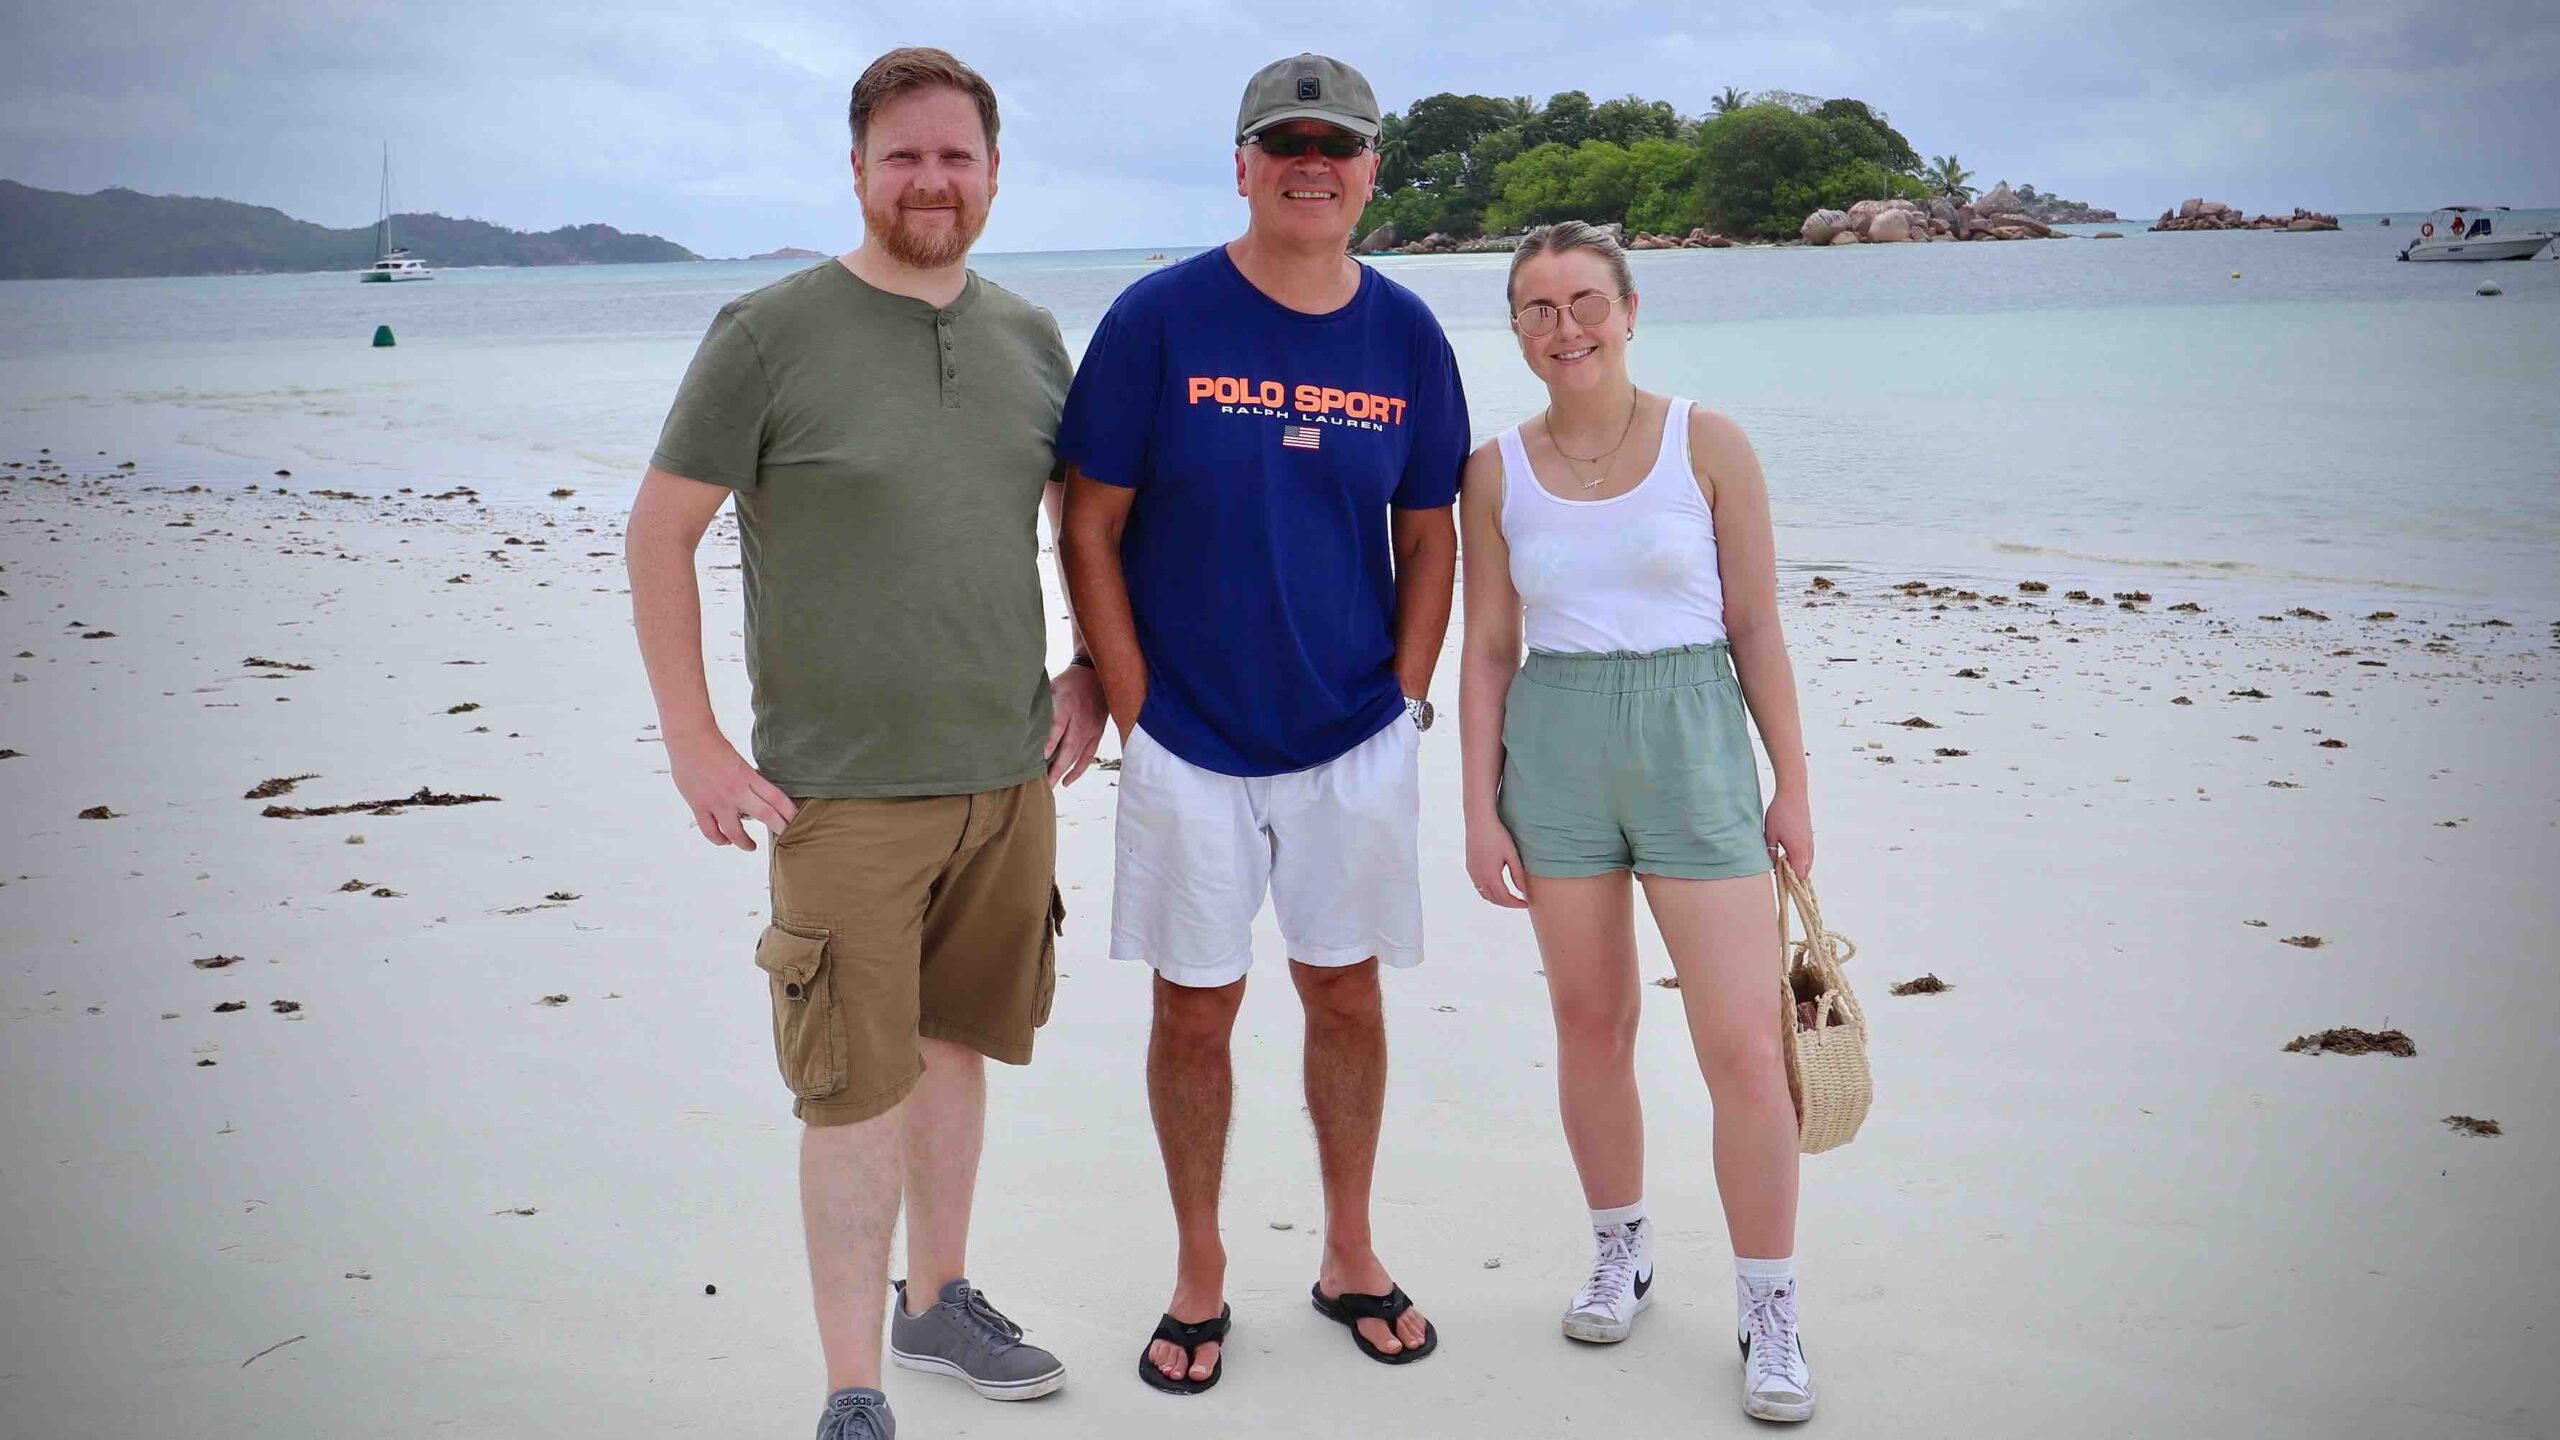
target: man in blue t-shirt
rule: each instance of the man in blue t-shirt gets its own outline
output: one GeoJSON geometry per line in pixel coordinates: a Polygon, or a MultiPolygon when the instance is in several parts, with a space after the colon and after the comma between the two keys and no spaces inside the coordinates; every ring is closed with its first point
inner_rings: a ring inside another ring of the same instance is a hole
{"type": "Polygon", "coordinates": [[[1057,452],[1071,467],[1063,542],[1070,589],[1122,738],[1111,953],[1157,969],[1147,1079],[1180,1237],[1176,1287],[1138,1373],[1155,1388],[1191,1393],[1217,1382],[1226,1322],[1218,1201],[1231,1109],[1230,1035],[1252,961],[1250,927],[1270,893],[1305,1012],[1307,1096],[1324,1176],[1325,1250],[1314,1299],[1372,1359],[1401,1364],[1430,1354],[1438,1338],[1374,1253],[1368,1212],[1387,1061],[1378,961],[1405,968],[1421,961],[1417,751],[1433,714],[1425,697],[1449,618],[1456,549],[1451,511],[1470,433],[1455,361],[1437,322],[1417,297],[1344,253],[1372,188],[1381,115],[1367,81],[1341,62],[1303,54],[1266,67],[1248,83],[1236,130],[1236,184],[1251,213],[1244,237],[1140,280],[1120,296],[1094,335],[1065,406],[1057,452]]]}

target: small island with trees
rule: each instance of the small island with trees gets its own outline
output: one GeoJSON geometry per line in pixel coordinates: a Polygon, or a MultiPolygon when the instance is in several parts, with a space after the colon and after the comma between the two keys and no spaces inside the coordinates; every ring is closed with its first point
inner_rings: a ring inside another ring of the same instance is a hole
{"type": "Polygon", "coordinates": [[[1567,218],[1618,227],[1632,248],[1718,247],[1754,242],[1867,243],[1886,240],[2041,238],[2058,225],[2114,221],[2116,213],[2003,182],[1978,196],[1971,173],[1954,154],[1924,158],[1882,112],[1855,98],[1826,99],[1778,90],[1749,95],[1728,86],[1703,117],[1684,117],[1671,103],[1632,95],[1596,103],[1582,90],[1559,91],[1540,106],[1529,98],[1436,93],[1383,120],[1378,191],[1359,225],[1361,253],[1426,253],[1510,249],[1519,230],[1567,218]]]}

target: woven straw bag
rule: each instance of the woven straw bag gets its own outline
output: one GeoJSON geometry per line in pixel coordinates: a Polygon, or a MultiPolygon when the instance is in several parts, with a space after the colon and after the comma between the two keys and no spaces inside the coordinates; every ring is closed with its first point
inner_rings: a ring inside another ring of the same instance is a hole
{"type": "Polygon", "coordinates": [[[1817,1155],[1853,1140],[1869,1110],[1874,1090],[1867,1054],[1867,1020],[1841,967],[1857,950],[1852,941],[1825,928],[1813,890],[1783,859],[1775,866],[1783,974],[1781,1020],[1789,1087],[1799,1119],[1801,1153],[1817,1155]],[[1801,918],[1802,939],[1792,938],[1793,920],[1801,918]]]}

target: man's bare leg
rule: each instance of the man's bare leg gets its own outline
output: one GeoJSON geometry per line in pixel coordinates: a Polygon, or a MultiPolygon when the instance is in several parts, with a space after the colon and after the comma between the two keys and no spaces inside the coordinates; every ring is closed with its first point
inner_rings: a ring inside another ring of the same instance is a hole
{"type": "MultiPolygon", "coordinates": [[[[1168,1312],[1179,1321],[1197,1323],[1217,1318],[1222,1311],[1226,1255],[1219,1227],[1219,1202],[1233,1107],[1232,1028],[1246,988],[1243,979],[1217,989],[1178,986],[1159,975],[1154,980],[1154,1014],[1148,1056],[1149,1097],[1177,1226],[1177,1277],[1168,1312]]],[[[1158,1340],[1150,1345],[1147,1356],[1168,1378],[1206,1380],[1217,1363],[1221,1345],[1202,1344],[1185,1372],[1181,1347],[1158,1340]]]]}
{"type": "Polygon", "coordinates": [[[830,1392],[848,1387],[879,1388],[888,1252],[900,1205],[902,1132],[902,1111],[896,1109],[851,1125],[805,1127],[802,1135],[800,1184],[813,1297],[830,1392]]]}
{"type": "Polygon", "coordinates": [[[965,1046],[929,1036],[918,1037],[925,1069],[917,1086],[902,1105],[906,1234],[906,1310],[913,1315],[936,1303],[944,1284],[966,1276],[968,1234],[984,1132],[986,1087],[984,1056],[965,1046]]]}
{"type": "MultiPolygon", "coordinates": [[[[1326,1215],[1324,1253],[1319,1282],[1325,1294],[1384,1294],[1396,1283],[1374,1253],[1370,1214],[1371,1190],[1385,1095],[1387,1052],[1378,960],[1372,958],[1346,967],[1314,967],[1291,961],[1290,970],[1305,1011],[1304,1084],[1318,1149],[1326,1215]]],[[[1363,1319],[1357,1328],[1371,1343],[1390,1355],[1423,1342],[1427,1320],[1418,1307],[1405,1312],[1392,1329],[1380,1321],[1363,1319]]]]}

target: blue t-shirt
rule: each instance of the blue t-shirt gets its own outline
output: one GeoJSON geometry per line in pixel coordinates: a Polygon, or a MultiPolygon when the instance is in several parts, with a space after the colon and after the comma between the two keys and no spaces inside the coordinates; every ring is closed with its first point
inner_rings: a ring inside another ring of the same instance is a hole
{"type": "Polygon", "coordinates": [[[1322,316],[1292,311],[1255,289],[1221,246],[1138,280],[1117,299],[1090,342],[1064,407],[1056,451],[1093,480],[1137,490],[1120,550],[1149,685],[1139,725],[1176,756],[1209,771],[1249,777],[1304,769],[1342,756],[1398,718],[1403,702],[1394,668],[1391,507],[1434,510],[1454,503],[1470,432],[1455,359],[1437,321],[1416,295],[1366,266],[1352,302],[1322,316]]]}

